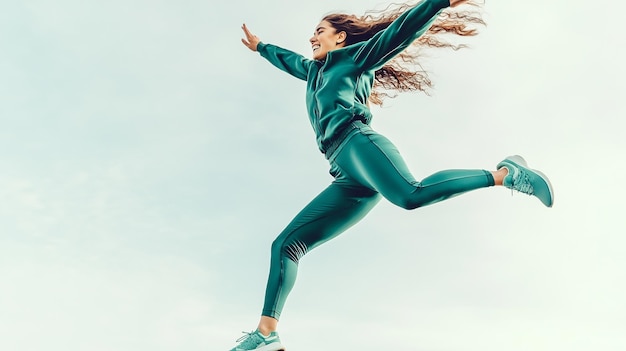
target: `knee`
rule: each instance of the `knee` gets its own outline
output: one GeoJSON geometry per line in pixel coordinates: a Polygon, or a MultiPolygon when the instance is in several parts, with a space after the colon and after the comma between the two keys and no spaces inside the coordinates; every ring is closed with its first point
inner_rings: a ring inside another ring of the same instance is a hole
{"type": "Polygon", "coordinates": [[[414,201],[408,201],[401,203],[399,206],[404,209],[407,210],[413,210],[423,206],[423,204],[422,203],[418,203],[414,201]]]}
{"type": "Polygon", "coordinates": [[[271,249],[272,256],[277,256],[281,258],[281,259],[285,257],[296,263],[308,252],[308,248],[306,244],[298,240],[285,240],[282,235],[273,241],[271,249]]]}
{"type": "Polygon", "coordinates": [[[413,198],[409,196],[404,196],[391,200],[392,204],[393,203],[397,206],[406,210],[412,210],[420,207],[424,205],[424,203],[418,199],[413,198]]]}
{"type": "Polygon", "coordinates": [[[271,254],[273,257],[276,256],[280,256],[284,250],[283,251],[285,240],[280,236],[279,236],[272,242],[271,249],[271,254]]]}
{"type": "Polygon", "coordinates": [[[408,192],[404,192],[396,194],[393,198],[388,198],[391,202],[400,207],[407,210],[411,210],[426,206],[440,201],[448,197],[438,194],[428,194],[422,191],[423,189],[419,184],[414,191],[408,192]]]}
{"type": "Polygon", "coordinates": [[[421,197],[407,197],[403,198],[396,202],[393,202],[398,206],[407,210],[412,210],[432,204],[440,201],[448,197],[427,198],[421,197]]]}

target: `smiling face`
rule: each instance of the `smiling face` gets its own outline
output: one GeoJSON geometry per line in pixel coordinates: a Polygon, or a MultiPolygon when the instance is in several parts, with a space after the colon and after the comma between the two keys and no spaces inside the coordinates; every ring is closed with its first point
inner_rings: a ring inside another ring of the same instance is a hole
{"type": "Polygon", "coordinates": [[[345,46],[346,33],[342,31],[338,32],[332,27],[330,23],[324,20],[319,23],[314,32],[313,36],[310,40],[313,52],[313,59],[320,60],[325,58],[328,52],[345,46]]]}

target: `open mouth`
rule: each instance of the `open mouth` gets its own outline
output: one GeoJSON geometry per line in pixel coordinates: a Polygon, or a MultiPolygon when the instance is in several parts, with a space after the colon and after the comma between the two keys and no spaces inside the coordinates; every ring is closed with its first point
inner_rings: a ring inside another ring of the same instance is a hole
{"type": "Polygon", "coordinates": [[[319,50],[320,49],[320,45],[316,44],[317,45],[313,45],[312,48],[313,52],[315,52],[319,50]]]}

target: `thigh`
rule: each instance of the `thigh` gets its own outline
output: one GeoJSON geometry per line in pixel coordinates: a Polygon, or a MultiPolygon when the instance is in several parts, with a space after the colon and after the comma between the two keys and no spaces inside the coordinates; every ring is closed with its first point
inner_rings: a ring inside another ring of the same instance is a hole
{"type": "Polygon", "coordinates": [[[368,128],[353,136],[338,154],[334,162],[351,178],[363,185],[381,194],[393,203],[401,202],[405,194],[413,192],[420,184],[412,175],[400,153],[394,144],[384,136],[375,132],[368,128]]]}
{"type": "Polygon", "coordinates": [[[378,193],[362,186],[345,181],[344,177],[338,176],[336,180],[309,203],[304,209],[299,212],[278,237],[275,243],[275,247],[287,251],[291,259],[297,262],[302,255],[314,248],[340,234],[363,218],[380,200],[378,193]]]}

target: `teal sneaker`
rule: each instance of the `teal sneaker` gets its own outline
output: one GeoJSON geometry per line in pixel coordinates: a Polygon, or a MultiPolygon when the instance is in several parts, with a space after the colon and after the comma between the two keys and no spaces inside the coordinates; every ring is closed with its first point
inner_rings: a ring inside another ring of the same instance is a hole
{"type": "Polygon", "coordinates": [[[244,332],[245,335],[238,339],[239,345],[229,351],[252,351],[250,350],[259,351],[284,351],[285,349],[282,345],[279,337],[276,332],[272,332],[269,336],[265,336],[260,333],[258,329],[250,333],[244,332]]]}
{"type": "Polygon", "coordinates": [[[514,190],[530,195],[536,196],[542,203],[548,207],[552,207],[554,200],[553,188],[548,178],[538,170],[530,169],[523,157],[517,155],[508,157],[497,165],[498,170],[504,167],[508,169],[508,173],[503,180],[503,185],[508,188],[514,190]]]}

